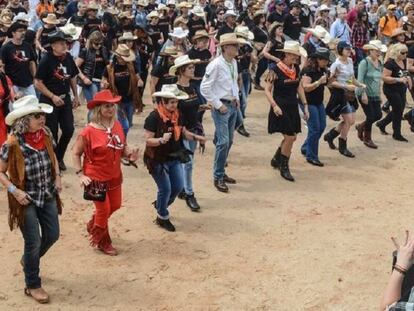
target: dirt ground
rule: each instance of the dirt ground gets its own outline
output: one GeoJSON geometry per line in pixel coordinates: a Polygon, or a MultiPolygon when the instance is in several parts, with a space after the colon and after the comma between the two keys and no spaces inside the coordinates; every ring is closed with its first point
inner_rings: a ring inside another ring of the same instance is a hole
{"type": "MultiPolygon", "coordinates": [[[[41,307],[23,294],[24,278],[19,262],[23,246],[20,231],[10,232],[7,225],[7,207],[5,190],[1,196],[0,246],[2,261],[0,268],[0,310],[313,310],[375,310],[390,274],[392,245],[390,235],[403,235],[404,229],[411,229],[414,220],[412,192],[414,172],[412,168],[414,135],[410,133],[407,124],[403,124],[403,132],[409,140],[409,144],[394,142],[390,136],[382,136],[375,127],[373,137],[379,146],[379,150],[368,149],[357,139],[355,129],[350,133],[349,146],[357,158],[347,159],[321,142],[320,159],[327,165],[322,168],[310,166],[298,151],[307,133],[304,125],[295,145],[291,163],[292,174],[297,178],[295,184],[285,181],[268,165],[281,136],[267,134],[268,105],[263,92],[253,91],[249,101],[246,127],[252,134],[249,139],[236,134],[227,173],[238,181],[228,194],[218,193],[212,183],[212,168],[214,149],[212,142],[213,128],[210,115],[206,113],[205,124],[209,140],[204,157],[197,154],[194,175],[195,190],[203,211],[193,214],[180,199],[171,206],[172,221],[177,227],[177,233],[169,233],[158,228],[153,222],[156,215],[150,203],[155,199],[156,187],[141,161],[138,169],[124,167],[123,208],[109,220],[114,245],[119,251],[119,257],[108,257],[88,246],[85,225],[94,207],[82,199],[82,191],[74,174],[69,153],[66,161],[69,168],[63,179],[65,208],[61,220],[61,238],[41,261],[41,274],[44,288],[51,294],[51,304],[41,307]]],[[[147,110],[137,118],[129,137],[129,144],[143,147],[143,122],[151,107],[147,97],[147,110]]],[[[85,107],[76,112],[77,130],[85,124],[85,107]]],[[[358,110],[358,119],[362,119],[362,111],[358,110]]]]}

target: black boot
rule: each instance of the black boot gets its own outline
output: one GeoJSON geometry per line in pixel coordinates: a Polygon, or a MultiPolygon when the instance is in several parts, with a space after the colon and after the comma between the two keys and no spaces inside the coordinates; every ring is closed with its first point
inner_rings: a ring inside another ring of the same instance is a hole
{"type": "Polygon", "coordinates": [[[330,149],[334,150],[336,149],[336,145],[334,143],[334,139],[339,136],[340,133],[336,131],[335,127],[328,132],[328,133],[324,135],[324,142],[325,140],[328,144],[330,148],[330,149]]]}
{"type": "Polygon", "coordinates": [[[196,212],[200,210],[200,207],[194,195],[194,194],[190,195],[186,195],[186,202],[187,206],[192,210],[190,211],[196,212]]]}
{"type": "Polygon", "coordinates": [[[379,128],[379,129],[382,135],[388,135],[388,131],[387,133],[386,128],[381,122],[382,121],[379,121],[374,124],[379,128]]]}
{"type": "Polygon", "coordinates": [[[63,160],[60,160],[58,163],[60,171],[66,171],[67,169],[67,168],[63,160]]]}
{"type": "Polygon", "coordinates": [[[291,174],[289,168],[289,157],[287,157],[282,154],[280,156],[280,175],[285,179],[289,181],[294,182],[294,178],[291,174]]]}
{"type": "Polygon", "coordinates": [[[347,141],[344,139],[340,137],[339,140],[339,152],[343,155],[347,157],[353,158],[356,156],[350,152],[347,148],[347,141]]]}
{"type": "Polygon", "coordinates": [[[237,132],[241,135],[245,137],[249,137],[250,135],[249,131],[248,133],[244,126],[244,124],[243,124],[241,125],[237,128],[237,132]]]}
{"type": "Polygon", "coordinates": [[[275,168],[276,169],[280,169],[280,163],[281,159],[280,161],[281,153],[281,148],[279,147],[276,152],[271,161],[271,166],[275,168]]]}
{"type": "Polygon", "coordinates": [[[178,198],[182,200],[185,200],[187,195],[186,194],[184,190],[182,191],[178,194],[178,198]]]}
{"type": "Polygon", "coordinates": [[[162,228],[163,228],[168,231],[173,232],[175,231],[175,227],[174,226],[170,221],[169,219],[165,219],[165,220],[158,217],[157,216],[155,223],[156,221],[156,224],[162,228]]]}

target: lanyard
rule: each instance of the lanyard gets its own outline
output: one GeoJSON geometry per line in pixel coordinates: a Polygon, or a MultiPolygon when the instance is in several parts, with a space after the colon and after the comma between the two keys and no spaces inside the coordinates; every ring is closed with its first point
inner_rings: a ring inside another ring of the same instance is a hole
{"type": "Polygon", "coordinates": [[[234,73],[234,67],[233,63],[228,63],[225,59],[225,62],[228,67],[230,71],[233,82],[235,80],[234,73]]]}

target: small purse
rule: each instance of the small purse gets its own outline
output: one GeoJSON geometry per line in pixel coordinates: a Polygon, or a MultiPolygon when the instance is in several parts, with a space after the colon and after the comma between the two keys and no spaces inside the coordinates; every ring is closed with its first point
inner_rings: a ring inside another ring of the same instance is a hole
{"type": "Polygon", "coordinates": [[[108,189],[108,185],[107,182],[102,182],[94,180],[89,184],[90,185],[84,187],[84,196],[83,196],[85,200],[93,201],[104,202],[106,198],[106,194],[108,189]]]}

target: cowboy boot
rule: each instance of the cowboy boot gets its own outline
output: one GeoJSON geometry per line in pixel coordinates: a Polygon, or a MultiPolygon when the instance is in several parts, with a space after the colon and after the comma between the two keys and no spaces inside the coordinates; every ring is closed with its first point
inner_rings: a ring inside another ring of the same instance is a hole
{"type": "Polygon", "coordinates": [[[95,218],[95,214],[93,214],[91,218],[87,224],[87,231],[90,235],[91,233],[91,231],[93,227],[95,218]]]}
{"type": "Polygon", "coordinates": [[[358,135],[358,139],[359,137],[360,141],[364,141],[364,131],[365,121],[361,123],[356,125],[355,127],[357,131],[358,135]]]}
{"type": "Polygon", "coordinates": [[[104,235],[98,246],[99,250],[100,250],[105,254],[110,256],[114,256],[118,255],[118,253],[116,249],[112,246],[112,242],[109,233],[109,228],[107,227],[104,235]]]}
{"type": "Polygon", "coordinates": [[[289,181],[294,182],[294,177],[291,175],[289,167],[289,157],[285,156],[286,155],[281,154],[280,167],[280,175],[285,179],[289,181]]]}
{"type": "Polygon", "coordinates": [[[276,169],[280,169],[280,165],[281,151],[281,147],[279,147],[276,152],[271,161],[271,166],[275,168],[276,169]]]}
{"type": "Polygon", "coordinates": [[[378,147],[372,140],[371,133],[372,132],[368,130],[364,130],[364,141],[363,141],[366,146],[373,149],[377,149],[378,147]]]}
{"type": "Polygon", "coordinates": [[[339,137],[339,152],[343,155],[347,157],[353,158],[356,156],[350,152],[347,148],[347,140],[343,139],[344,138],[339,137]]]}
{"type": "Polygon", "coordinates": [[[330,148],[330,149],[334,150],[336,149],[336,145],[334,143],[334,139],[339,136],[340,133],[336,131],[335,127],[328,132],[328,133],[324,135],[324,142],[325,140],[328,144],[330,148]]]}
{"type": "Polygon", "coordinates": [[[90,240],[90,245],[93,247],[99,247],[100,244],[104,242],[103,241],[106,237],[107,232],[107,228],[104,228],[94,225],[91,229],[89,240],[90,240]]]}

